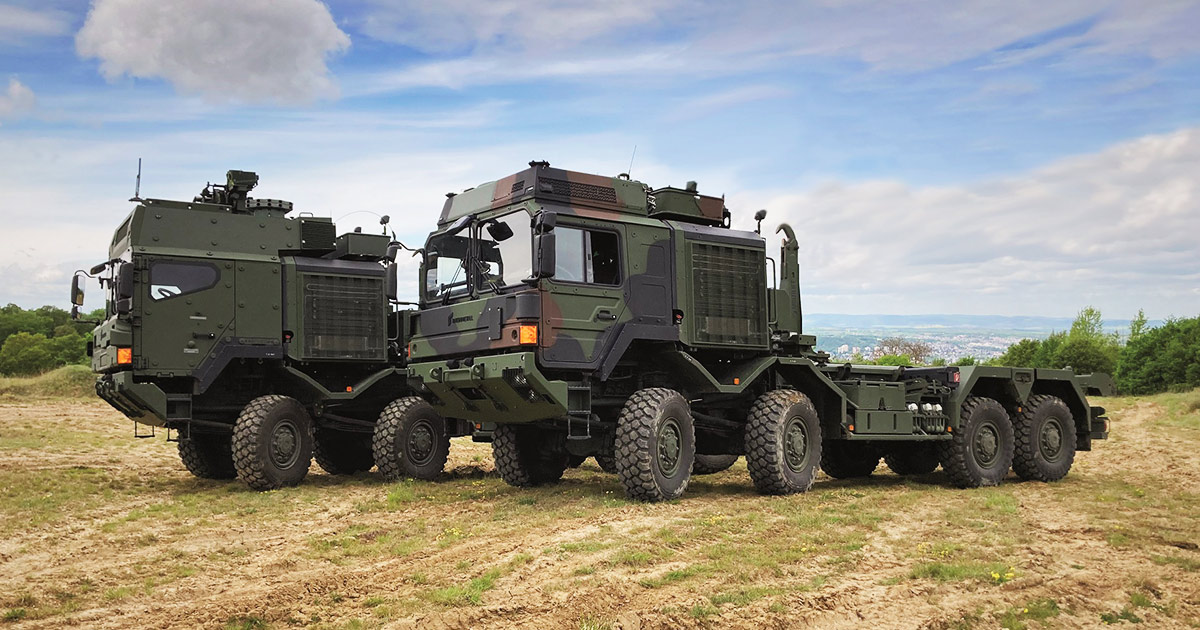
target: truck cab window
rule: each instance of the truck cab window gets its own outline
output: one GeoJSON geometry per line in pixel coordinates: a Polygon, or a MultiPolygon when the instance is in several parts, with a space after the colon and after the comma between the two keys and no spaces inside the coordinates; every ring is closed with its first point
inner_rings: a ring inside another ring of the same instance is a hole
{"type": "Polygon", "coordinates": [[[557,230],[556,247],[556,264],[555,281],[580,282],[603,285],[615,286],[621,283],[618,235],[612,232],[587,230],[560,226],[557,230]]]}
{"type": "Polygon", "coordinates": [[[156,262],[151,265],[150,272],[150,298],[156,301],[196,292],[215,286],[219,276],[217,269],[212,265],[205,263],[156,262]]]}
{"type": "Polygon", "coordinates": [[[468,251],[470,240],[465,228],[458,233],[441,235],[430,239],[426,247],[426,274],[425,291],[427,299],[437,299],[467,294],[469,292],[467,271],[468,251]]]}

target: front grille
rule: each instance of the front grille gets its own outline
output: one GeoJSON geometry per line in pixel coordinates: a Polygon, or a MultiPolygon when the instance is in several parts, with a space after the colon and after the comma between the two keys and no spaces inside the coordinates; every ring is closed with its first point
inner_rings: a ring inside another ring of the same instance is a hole
{"type": "Polygon", "coordinates": [[[381,360],[385,359],[387,336],[385,313],[384,281],[380,278],[306,274],[301,277],[304,300],[304,336],[303,348],[306,358],[381,360]]]}
{"type": "Polygon", "coordinates": [[[761,346],[767,344],[765,290],[765,254],[761,251],[704,243],[694,243],[692,249],[693,281],[693,307],[696,342],[703,343],[756,345],[761,346]]]}
{"type": "Polygon", "coordinates": [[[545,191],[555,195],[615,204],[617,200],[615,188],[559,179],[544,178],[539,180],[541,186],[549,183],[551,190],[545,191]]]}

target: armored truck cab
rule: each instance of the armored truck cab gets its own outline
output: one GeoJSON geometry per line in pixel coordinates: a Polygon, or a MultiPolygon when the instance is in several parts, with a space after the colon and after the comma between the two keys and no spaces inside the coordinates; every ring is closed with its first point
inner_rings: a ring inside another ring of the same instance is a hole
{"type": "Polygon", "coordinates": [[[491,440],[498,470],[507,483],[522,486],[556,481],[567,466],[593,455],[604,469],[617,473],[630,498],[654,501],[682,496],[691,474],[721,471],[742,455],[758,490],[779,495],[809,489],[819,466],[837,478],[870,474],[883,458],[899,474],[928,472],[942,465],[953,482],[964,487],[999,483],[1012,466],[1023,477],[1050,480],[1066,475],[1075,453],[1107,435],[1103,409],[1089,406],[1085,396],[1110,385],[1106,376],[1078,377],[1069,372],[999,368],[919,368],[837,365],[815,349],[815,337],[803,334],[797,236],[788,225],[778,262],[769,256],[760,233],[732,229],[723,199],[699,194],[695,185],[654,189],[635,181],[556,169],[535,161],[526,170],[449,197],[423,251],[421,309],[408,320],[405,374],[416,395],[393,414],[397,443],[426,442],[430,418],[441,416],[474,425],[476,439],[491,440]]]}
{"type": "MultiPolygon", "coordinates": [[[[224,185],[209,185],[192,202],[142,198],[113,236],[107,261],[90,270],[106,291],[106,318],[96,326],[90,353],[98,395],[138,424],[166,428],[177,437],[180,456],[193,475],[209,478],[240,478],[258,490],[297,483],[305,476],[314,453],[319,464],[332,474],[369,470],[375,463],[372,440],[377,417],[390,400],[407,391],[400,358],[410,311],[395,309],[395,249],[389,236],[354,232],[338,236],[331,219],[294,214],[291,202],[249,197],[259,178],[253,172],[229,171],[224,185]]],[[[77,274],[71,301],[83,304],[77,274]]]]}

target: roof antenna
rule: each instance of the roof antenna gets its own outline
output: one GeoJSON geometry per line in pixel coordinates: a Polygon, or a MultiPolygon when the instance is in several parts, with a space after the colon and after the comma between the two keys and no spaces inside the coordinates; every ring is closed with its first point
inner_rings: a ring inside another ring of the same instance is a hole
{"type": "Polygon", "coordinates": [[[626,172],[626,175],[631,179],[632,172],[632,168],[636,154],[637,145],[635,143],[631,157],[629,167],[626,172]]]}
{"type": "Polygon", "coordinates": [[[140,197],[140,184],[142,165],[142,160],[140,157],[138,160],[138,168],[135,186],[135,195],[128,200],[131,202],[141,202],[142,200],[140,197]]]}

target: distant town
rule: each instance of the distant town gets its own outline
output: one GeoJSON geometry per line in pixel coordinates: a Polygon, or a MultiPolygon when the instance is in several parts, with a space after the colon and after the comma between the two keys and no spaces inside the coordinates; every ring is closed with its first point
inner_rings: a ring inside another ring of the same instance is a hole
{"type": "MultiPolygon", "coordinates": [[[[849,360],[857,356],[872,358],[881,340],[896,337],[926,343],[932,348],[930,356],[952,362],[965,356],[983,360],[999,356],[1011,345],[1025,338],[1044,339],[1053,332],[1069,330],[1073,318],[952,315],[854,315],[813,313],[805,315],[804,326],[806,333],[817,335],[817,348],[840,360],[849,360]]],[[[1129,320],[1105,320],[1105,329],[1123,335],[1128,333],[1129,320]]]]}

